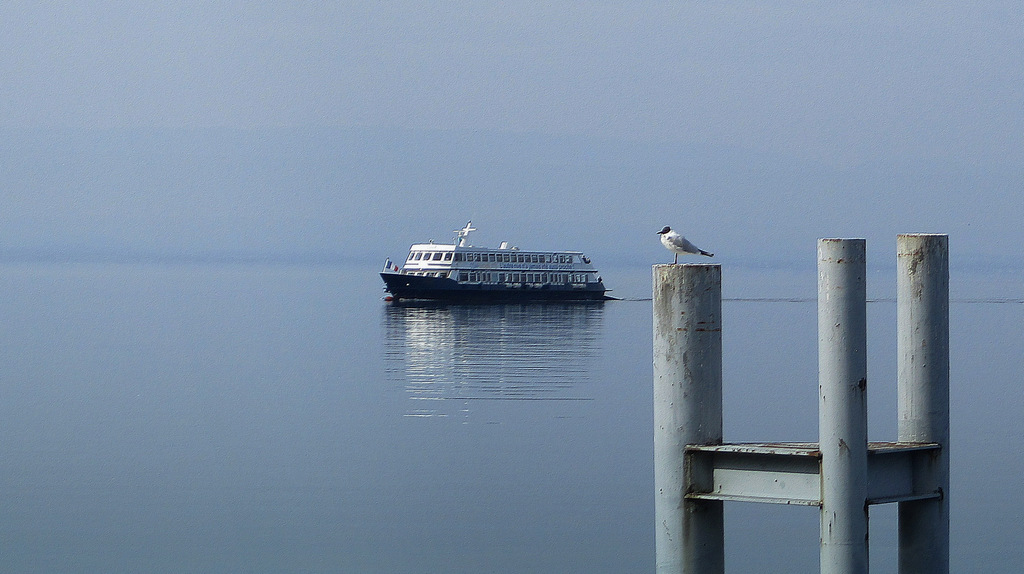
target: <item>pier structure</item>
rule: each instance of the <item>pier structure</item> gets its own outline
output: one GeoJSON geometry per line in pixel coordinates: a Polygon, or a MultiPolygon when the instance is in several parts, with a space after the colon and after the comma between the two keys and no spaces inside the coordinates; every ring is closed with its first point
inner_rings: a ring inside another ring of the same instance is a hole
{"type": "Polygon", "coordinates": [[[723,505],[725,501],[760,502],[818,507],[820,515],[820,571],[824,574],[864,574],[868,572],[868,507],[873,504],[898,503],[899,574],[949,573],[949,471],[948,238],[944,235],[911,234],[897,237],[898,438],[892,442],[867,442],[866,252],[863,239],[821,239],[818,243],[819,442],[815,443],[724,443],[722,433],[722,354],[721,267],[717,265],[657,265],[653,267],[656,567],[659,574],[723,574],[725,563],[723,505]]]}

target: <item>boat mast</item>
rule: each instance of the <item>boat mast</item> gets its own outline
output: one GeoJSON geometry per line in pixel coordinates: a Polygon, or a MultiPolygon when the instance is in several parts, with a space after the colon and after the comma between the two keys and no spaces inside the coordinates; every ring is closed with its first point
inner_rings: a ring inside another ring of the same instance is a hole
{"type": "Polygon", "coordinates": [[[469,233],[477,229],[471,227],[471,221],[469,221],[463,229],[454,231],[456,234],[456,246],[461,247],[468,247],[470,246],[467,241],[469,233]]]}

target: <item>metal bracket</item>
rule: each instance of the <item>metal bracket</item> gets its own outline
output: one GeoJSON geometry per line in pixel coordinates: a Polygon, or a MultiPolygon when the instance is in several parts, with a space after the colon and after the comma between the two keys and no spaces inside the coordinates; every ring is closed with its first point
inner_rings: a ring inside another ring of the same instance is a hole
{"type": "MultiPolygon", "coordinates": [[[[822,505],[821,470],[821,454],[818,443],[736,443],[716,445],[686,445],[685,452],[687,473],[685,479],[685,497],[690,499],[753,502],[794,505],[817,506],[822,505]]],[[[942,449],[937,443],[871,442],[868,446],[867,505],[937,498],[942,498],[941,485],[932,484],[930,466],[942,449]]]]}

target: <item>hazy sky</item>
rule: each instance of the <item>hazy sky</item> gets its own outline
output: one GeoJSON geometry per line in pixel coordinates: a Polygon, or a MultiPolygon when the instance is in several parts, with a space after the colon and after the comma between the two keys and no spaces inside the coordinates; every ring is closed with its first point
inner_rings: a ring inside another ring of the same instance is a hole
{"type": "MultiPolygon", "coordinates": [[[[892,232],[917,230],[959,233],[966,247],[998,259],[1020,236],[1024,164],[1024,5],[1019,2],[390,2],[163,2],[6,2],[0,5],[0,124],[6,136],[4,163],[25,164],[53,151],[45,146],[29,160],[19,155],[19,137],[78,129],[128,131],[293,128],[368,130],[382,139],[357,152],[382,163],[355,171],[384,174],[363,190],[334,185],[347,177],[338,167],[315,188],[291,189],[242,178],[206,182],[193,173],[187,186],[126,190],[89,188],[58,169],[50,178],[26,175],[24,165],[7,165],[0,178],[12,201],[1,220],[0,240],[16,243],[36,231],[35,245],[62,245],[62,232],[80,229],[79,240],[112,246],[136,243],[130,230],[108,236],[89,227],[97,211],[136,227],[165,226],[164,234],[209,236],[229,248],[316,250],[334,239],[322,210],[366,207],[355,221],[369,221],[382,214],[366,197],[416,203],[419,193],[464,194],[461,203],[442,196],[445,212],[401,216],[402,223],[446,233],[471,217],[500,216],[490,189],[473,196],[473,186],[515,181],[524,200],[557,198],[569,205],[589,204],[581,240],[596,242],[595,225],[623,238],[666,224],[684,225],[715,252],[785,251],[819,234],[880,235],[890,250],[892,232]],[[565,169],[538,181],[516,171],[552,168],[552,161],[565,169]],[[444,143],[419,160],[396,153],[438,142],[444,143]],[[252,197],[248,212],[229,214],[232,196],[252,197]],[[715,174],[693,179],[703,165],[710,172],[748,167],[753,175],[715,174]],[[853,213],[828,198],[852,192],[853,213]],[[555,159],[529,156],[538,141],[555,159]],[[868,220],[860,226],[845,223],[844,214],[868,220]],[[269,233],[269,244],[245,239],[269,233]],[[740,242],[728,234],[758,233],[740,242]],[[773,233],[788,243],[773,246],[773,233]],[[593,191],[578,188],[582,176],[593,191]],[[343,198],[328,198],[333,186],[343,198]]],[[[139,173],[166,153],[134,141],[122,144],[145,156],[134,166],[118,152],[119,169],[139,173]]],[[[277,144],[262,140],[265,150],[238,160],[265,166],[277,144]]],[[[478,222],[507,236],[513,225],[492,219],[478,222]]],[[[230,145],[210,172],[234,164],[230,145]]],[[[296,166],[299,171],[335,165],[329,158],[296,166]]],[[[138,183],[138,176],[108,182],[110,188],[138,183]]],[[[137,248],[158,248],[153,239],[139,239],[137,248]]],[[[305,144],[292,142],[283,162],[305,144]]],[[[56,146],[58,156],[81,148],[56,146]]],[[[401,245],[422,239],[411,232],[401,245]]],[[[309,186],[310,173],[294,182],[309,186]]]]}

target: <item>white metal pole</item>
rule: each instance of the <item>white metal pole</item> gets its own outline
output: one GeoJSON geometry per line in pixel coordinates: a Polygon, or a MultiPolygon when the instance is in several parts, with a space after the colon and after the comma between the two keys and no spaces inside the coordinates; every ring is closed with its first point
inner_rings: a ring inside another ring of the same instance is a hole
{"type": "Polygon", "coordinates": [[[821,463],[822,501],[820,531],[820,571],[824,574],[862,574],[868,571],[867,457],[866,390],[867,385],[866,336],[866,278],[865,241],[861,239],[820,239],[818,245],[819,432],[821,463]]]}
{"type": "Polygon", "coordinates": [[[684,449],[687,444],[720,444],[722,440],[722,348],[721,325],[721,266],[702,265],[657,265],[653,267],[653,305],[654,447],[656,541],[656,565],[658,574],[722,574],[724,570],[724,534],[722,501],[687,500],[684,496],[685,462],[684,449]]]}
{"type": "Polygon", "coordinates": [[[899,503],[899,573],[904,574],[949,573],[949,288],[948,239],[947,235],[905,234],[897,237],[897,275],[898,437],[899,441],[940,443],[941,448],[934,456],[922,461],[915,470],[916,490],[938,492],[939,498],[899,503]]]}

